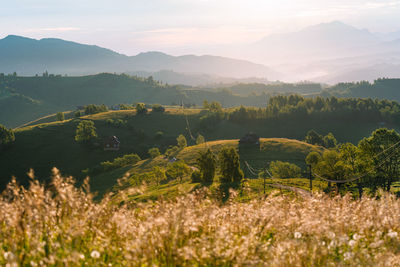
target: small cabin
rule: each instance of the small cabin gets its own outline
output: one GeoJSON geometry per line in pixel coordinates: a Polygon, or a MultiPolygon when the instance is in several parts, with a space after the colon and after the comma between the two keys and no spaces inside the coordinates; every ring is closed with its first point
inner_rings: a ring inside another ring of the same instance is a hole
{"type": "Polygon", "coordinates": [[[249,133],[248,133],[240,139],[239,144],[243,145],[244,144],[248,144],[259,145],[260,143],[260,137],[256,134],[251,132],[249,133]]]}
{"type": "Polygon", "coordinates": [[[120,142],[118,138],[119,137],[113,136],[110,137],[104,140],[104,151],[118,151],[120,148],[120,142]]]}

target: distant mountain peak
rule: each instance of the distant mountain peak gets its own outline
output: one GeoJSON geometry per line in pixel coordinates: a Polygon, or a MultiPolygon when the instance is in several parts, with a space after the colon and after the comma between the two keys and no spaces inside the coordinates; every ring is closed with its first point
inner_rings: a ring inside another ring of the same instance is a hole
{"type": "Polygon", "coordinates": [[[1,40],[7,41],[14,40],[35,40],[27,37],[26,37],[15,35],[9,35],[5,37],[6,38],[0,39],[1,40]]]}

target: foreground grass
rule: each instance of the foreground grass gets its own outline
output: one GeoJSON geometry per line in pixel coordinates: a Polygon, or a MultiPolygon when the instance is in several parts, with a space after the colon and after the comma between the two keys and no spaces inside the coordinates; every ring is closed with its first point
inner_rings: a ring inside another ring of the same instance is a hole
{"type": "Polygon", "coordinates": [[[400,201],[392,195],[383,195],[379,198],[365,198],[356,201],[348,197],[331,198],[317,193],[312,197],[299,198],[272,194],[268,197],[246,202],[229,201],[224,205],[207,197],[207,192],[199,192],[171,200],[146,203],[129,202],[125,195],[109,196],[98,203],[94,202],[88,189],[77,189],[70,179],[61,178],[58,171],[54,170],[53,184],[47,190],[34,180],[28,190],[11,183],[0,199],[0,265],[15,264],[22,266],[53,265],[58,266],[81,266],[85,264],[96,266],[151,266],[155,265],[182,266],[205,265],[236,266],[286,266],[371,265],[394,266],[400,262],[400,243],[399,239],[400,223],[400,201]]]}

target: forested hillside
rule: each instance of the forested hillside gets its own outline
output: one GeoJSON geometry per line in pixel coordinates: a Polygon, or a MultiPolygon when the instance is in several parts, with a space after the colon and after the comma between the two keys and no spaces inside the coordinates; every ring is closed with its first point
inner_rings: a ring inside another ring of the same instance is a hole
{"type": "Polygon", "coordinates": [[[108,74],[100,74],[91,76],[71,77],[66,77],[44,73],[42,76],[32,77],[21,77],[14,75],[0,75],[0,123],[9,127],[15,127],[49,114],[70,110],[74,110],[79,106],[91,104],[103,104],[110,106],[121,104],[132,104],[136,102],[143,102],[151,104],[158,103],[166,105],[180,104],[201,105],[204,100],[217,101],[228,107],[242,104],[246,105],[265,106],[269,95],[243,97],[234,95],[227,91],[214,92],[203,90],[186,90],[177,86],[170,86],[161,84],[150,77],[146,79],[124,75],[108,74]]]}
{"type": "Polygon", "coordinates": [[[340,83],[327,89],[325,93],[333,95],[340,97],[345,97],[374,98],[392,100],[400,101],[400,79],[389,79],[384,78],[376,80],[372,83],[366,81],[358,82],[344,83],[340,83]]]}

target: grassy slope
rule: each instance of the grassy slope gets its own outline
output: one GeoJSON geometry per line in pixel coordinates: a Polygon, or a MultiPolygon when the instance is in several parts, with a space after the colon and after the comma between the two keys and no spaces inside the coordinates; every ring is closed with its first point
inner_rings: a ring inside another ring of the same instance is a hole
{"type": "MultiPolygon", "coordinates": [[[[191,166],[195,166],[199,152],[209,148],[216,154],[224,147],[232,147],[238,149],[241,160],[241,165],[246,177],[252,178],[250,184],[251,197],[259,195],[262,186],[258,181],[263,181],[260,179],[253,179],[257,177],[249,172],[244,163],[245,160],[252,166],[256,168],[261,168],[266,166],[268,161],[278,160],[289,161],[298,165],[304,167],[304,159],[307,154],[312,151],[322,152],[323,148],[305,143],[300,141],[282,138],[262,138],[259,148],[254,146],[239,147],[238,140],[221,140],[208,142],[204,144],[187,147],[178,154],[177,158],[184,161],[191,166]]],[[[127,167],[105,173],[92,177],[93,183],[92,189],[101,193],[112,187],[118,179],[129,173],[129,174],[147,172],[152,170],[156,166],[166,167],[170,162],[164,156],[160,156],[152,160],[148,159],[141,161],[132,167],[127,167]]],[[[136,200],[153,200],[161,196],[174,196],[179,193],[175,191],[179,188],[182,193],[188,193],[199,186],[195,183],[191,183],[188,180],[181,184],[176,181],[172,181],[166,184],[158,186],[154,185],[148,188],[140,194],[135,194],[132,198],[136,200]]],[[[272,180],[268,179],[266,183],[271,184],[279,182],[284,184],[308,189],[308,179],[286,179],[272,180]]],[[[274,190],[270,186],[268,192],[274,190]]]]}
{"type": "MultiPolygon", "coordinates": [[[[143,158],[147,158],[147,150],[157,145],[163,153],[169,145],[176,145],[175,138],[180,134],[185,134],[190,145],[195,144],[188,136],[186,121],[181,109],[168,109],[166,114],[148,114],[144,116],[136,116],[134,111],[112,111],[84,117],[80,119],[90,119],[94,121],[99,137],[103,138],[112,135],[117,135],[122,142],[121,151],[104,151],[100,148],[94,149],[78,144],[74,140],[75,130],[79,120],[72,119],[61,122],[54,122],[21,128],[16,131],[16,143],[8,149],[0,152],[0,187],[4,186],[14,174],[20,181],[26,181],[26,172],[33,167],[38,177],[43,179],[49,176],[52,167],[57,166],[63,173],[75,176],[79,180],[84,177],[81,171],[125,154],[137,153],[143,158]],[[110,126],[105,121],[110,118],[127,120],[127,127],[117,128],[110,126]],[[159,130],[165,134],[161,139],[155,139],[155,134],[159,130]]],[[[223,139],[237,139],[251,131],[263,137],[284,137],[294,139],[303,139],[307,131],[312,128],[323,134],[331,131],[342,142],[346,141],[357,142],[362,138],[370,135],[371,131],[379,127],[379,125],[356,122],[349,123],[341,122],[333,122],[329,124],[318,121],[307,121],[302,123],[295,121],[269,121],[244,123],[238,124],[226,121],[222,122],[211,129],[206,131],[199,131],[199,124],[200,110],[186,110],[188,119],[193,135],[200,133],[204,135],[208,141],[223,139]]],[[[245,148],[240,150],[242,158],[248,160],[254,157],[254,167],[260,168],[265,166],[265,160],[282,160],[293,159],[295,163],[302,165],[304,159],[298,159],[296,154],[289,153],[281,157],[269,157],[267,152],[248,153],[245,148]],[[262,165],[258,162],[257,157],[263,157],[262,165]],[[246,158],[246,154],[252,156],[246,158]]],[[[274,148],[272,142],[268,147],[271,152],[274,148]]]]}
{"type": "Polygon", "coordinates": [[[248,105],[265,106],[268,100],[268,96],[252,96],[244,97],[225,92],[216,92],[196,90],[185,90],[175,86],[165,86],[155,83],[128,76],[103,73],[104,74],[76,77],[5,77],[0,80],[0,123],[9,127],[16,127],[43,116],[68,110],[73,110],[78,106],[90,104],[105,104],[109,106],[120,104],[131,104],[135,102],[143,102],[151,104],[157,103],[168,105],[181,102],[200,105],[206,99],[210,101],[218,101],[227,106],[237,106],[241,104],[248,105]]]}

